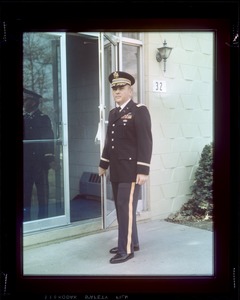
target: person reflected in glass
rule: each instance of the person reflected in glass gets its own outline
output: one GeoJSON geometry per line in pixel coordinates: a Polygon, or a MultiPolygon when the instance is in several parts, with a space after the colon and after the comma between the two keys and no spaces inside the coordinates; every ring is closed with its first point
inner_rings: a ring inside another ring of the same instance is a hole
{"type": "Polygon", "coordinates": [[[24,222],[34,219],[31,215],[31,207],[33,188],[35,184],[38,203],[38,212],[37,219],[48,218],[48,206],[49,190],[48,173],[50,168],[55,169],[54,144],[54,135],[50,118],[39,109],[39,106],[42,96],[30,90],[24,88],[23,93],[23,123],[24,127],[23,132],[23,174],[24,181],[23,185],[24,203],[24,222]]]}

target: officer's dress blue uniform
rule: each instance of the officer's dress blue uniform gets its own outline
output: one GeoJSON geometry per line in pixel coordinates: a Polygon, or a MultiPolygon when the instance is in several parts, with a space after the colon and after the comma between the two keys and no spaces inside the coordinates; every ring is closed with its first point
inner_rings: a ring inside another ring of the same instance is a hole
{"type": "Polygon", "coordinates": [[[110,111],[109,116],[109,120],[105,144],[99,166],[106,170],[110,165],[110,180],[112,184],[113,194],[116,208],[118,224],[118,253],[124,255],[129,254],[134,252],[134,246],[139,246],[139,242],[138,237],[136,221],[136,211],[140,187],[136,182],[137,174],[143,174],[148,175],[149,173],[152,150],[151,120],[148,109],[145,105],[135,103],[133,100],[130,100],[120,113],[117,108],[110,111]]]}
{"type": "Polygon", "coordinates": [[[50,118],[38,109],[31,114],[25,113],[23,118],[24,120],[24,146],[23,151],[24,157],[23,161],[24,173],[24,220],[26,221],[30,220],[30,216],[32,192],[34,184],[35,184],[37,190],[38,204],[39,205],[38,218],[46,218],[48,215],[48,194],[49,190],[48,181],[48,177],[49,163],[54,160],[54,144],[53,139],[54,135],[52,129],[50,118]]]}

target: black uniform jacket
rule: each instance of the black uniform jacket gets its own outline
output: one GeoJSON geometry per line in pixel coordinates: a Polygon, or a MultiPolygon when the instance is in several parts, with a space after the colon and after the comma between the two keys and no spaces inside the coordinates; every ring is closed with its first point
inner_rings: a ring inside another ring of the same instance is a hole
{"type": "Polygon", "coordinates": [[[50,119],[47,115],[42,113],[40,110],[37,110],[31,115],[24,114],[24,160],[25,163],[30,162],[38,162],[42,164],[42,167],[48,167],[50,162],[54,160],[54,142],[53,140],[54,136],[52,128],[50,119]]]}
{"type": "Polygon", "coordinates": [[[149,112],[146,106],[142,104],[138,104],[131,100],[123,109],[120,113],[117,109],[111,110],[109,114],[109,120],[105,143],[105,144],[99,166],[106,170],[110,165],[110,180],[113,182],[136,182],[136,174],[143,174],[147,175],[149,174],[152,151],[152,144],[151,121],[149,112]]]}

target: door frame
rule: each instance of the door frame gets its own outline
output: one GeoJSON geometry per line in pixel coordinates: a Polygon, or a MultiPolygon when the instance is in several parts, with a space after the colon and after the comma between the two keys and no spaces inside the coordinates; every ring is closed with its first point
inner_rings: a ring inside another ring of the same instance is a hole
{"type": "MultiPolygon", "coordinates": [[[[105,51],[105,40],[108,40],[110,47],[114,50],[111,53],[111,62],[114,62],[110,67],[112,71],[118,69],[119,61],[119,52],[118,50],[119,38],[111,33],[104,32],[100,32],[99,35],[99,118],[101,134],[100,147],[100,154],[102,153],[104,146],[105,139],[108,121],[108,113],[111,108],[110,105],[111,101],[111,95],[108,103],[107,100],[106,86],[110,86],[105,82],[106,78],[106,72],[105,51]]],[[[107,176],[101,176],[101,185],[102,223],[102,228],[106,229],[117,219],[115,207],[109,214],[108,212],[108,201],[107,188],[107,176]]]]}
{"type": "Polygon", "coordinates": [[[68,141],[68,121],[67,98],[67,75],[66,52],[66,33],[44,32],[44,34],[52,35],[60,37],[60,57],[61,79],[61,86],[62,116],[62,138],[55,140],[62,143],[63,159],[63,189],[64,193],[63,197],[64,209],[64,213],[65,214],[44,219],[35,220],[27,222],[23,222],[23,234],[28,233],[35,232],[40,230],[53,228],[70,224],[70,217],[69,180],[69,164],[68,141]]]}

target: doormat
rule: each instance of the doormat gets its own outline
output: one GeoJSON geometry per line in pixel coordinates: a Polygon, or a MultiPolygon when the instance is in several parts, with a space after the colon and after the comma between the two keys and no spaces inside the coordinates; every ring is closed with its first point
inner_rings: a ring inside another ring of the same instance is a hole
{"type": "Polygon", "coordinates": [[[82,197],[75,197],[74,199],[70,201],[70,218],[71,222],[74,222],[89,219],[97,218],[101,217],[101,202],[100,200],[82,197]]]}

